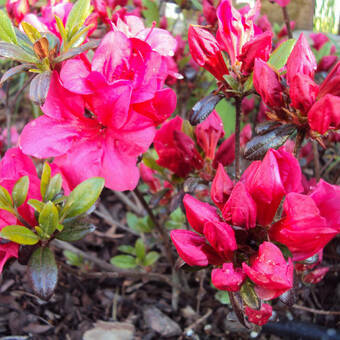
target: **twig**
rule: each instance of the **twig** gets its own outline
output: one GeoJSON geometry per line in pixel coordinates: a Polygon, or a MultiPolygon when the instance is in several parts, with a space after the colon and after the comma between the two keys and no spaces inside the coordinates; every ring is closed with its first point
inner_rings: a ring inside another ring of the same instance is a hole
{"type": "Polygon", "coordinates": [[[312,141],[313,147],[314,165],[314,172],[315,178],[317,182],[320,180],[320,172],[321,174],[320,165],[319,154],[318,147],[318,143],[314,140],[312,141]]]}
{"type": "Polygon", "coordinates": [[[186,336],[188,335],[194,330],[202,323],[207,319],[208,319],[211,314],[212,314],[212,310],[210,309],[208,309],[207,313],[190,325],[184,330],[184,335],[186,336]]]}
{"type": "Polygon", "coordinates": [[[235,177],[237,181],[240,180],[240,129],[242,112],[241,109],[241,98],[236,97],[235,100],[236,115],[235,128],[235,177]]]}
{"type": "Polygon", "coordinates": [[[305,131],[303,130],[298,130],[295,142],[294,152],[294,156],[297,158],[298,158],[300,149],[305,136],[305,131]]]}
{"type": "Polygon", "coordinates": [[[85,252],[68,243],[56,239],[51,243],[55,246],[60,249],[70,251],[76,254],[93,263],[106,272],[87,273],[83,274],[89,277],[100,278],[107,277],[114,278],[129,277],[139,279],[145,279],[164,282],[172,286],[173,286],[171,279],[164,275],[155,273],[149,273],[143,272],[136,270],[124,270],[120,268],[114,266],[102,260],[95,256],[85,252]]]}
{"type": "Polygon", "coordinates": [[[316,314],[325,315],[340,315],[340,311],[331,311],[319,310],[307,307],[294,304],[293,307],[293,308],[301,310],[312,313],[316,314]]]}
{"type": "Polygon", "coordinates": [[[174,265],[174,261],[171,250],[168,233],[167,232],[159,223],[152,210],[149,206],[147,202],[145,200],[142,194],[138,189],[139,188],[135,188],[134,191],[144,208],[147,212],[160,235],[161,236],[167,258],[169,262],[173,267],[174,265]]]}
{"type": "Polygon", "coordinates": [[[104,219],[109,225],[118,227],[133,234],[137,236],[139,236],[139,234],[137,232],[126,226],[121,223],[113,218],[107,209],[102,203],[101,205],[100,203],[99,208],[102,211],[95,210],[94,213],[95,214],[100,217],[104,219]]]}
{"type": "Polygon", "coordinates": [[[138,215],[142,215],[143,211],[131,200],[125,194],[121,192],[115,191],[113,191],[116,196],[123,202],[132,210],[138,215]]]}
{"type": "Polygon", "coordinates": [[[285,7],[282,7],[283,16],[284,18],[285,24],[287,28],[288,36],[289,39],[292,39],[293,37],[291,28],[290,24],[290,20],[289,16],[286,5],[285,7]]]}

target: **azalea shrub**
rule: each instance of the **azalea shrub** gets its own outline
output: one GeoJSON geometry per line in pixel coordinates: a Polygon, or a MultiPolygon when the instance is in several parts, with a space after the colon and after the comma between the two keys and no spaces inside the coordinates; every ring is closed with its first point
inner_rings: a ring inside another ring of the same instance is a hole
{"type": "MultiPolygon", "coordinates": [[[[173,34],[177,21],[158,14],[158,1],[49,1],[41,7],[33,0],[10,0],[0,12],[0,53],[3,72],[0,82],[4,91],[7,126],[1,135],[0,190],[0,271],[4,270],[16,258],[25,265],[34,293],[43,299],[50,299],[57,285],[58,270],[53,250],[57,243],[78,241],[95,229],[89,218],[103,189],[118,191],[134,191],[147,214],[143,217],[126,212],[126,220],[136,239],[134,244],[120,246],[110,262],[118,270],[136,270],[139,274],[157,270],[157,260],[163,261],[182,281],[181,272],[208,269],[209,279],[216,290],[226,293],[237,317],[244,326],[264,325],[272,315],[276,299],[294,300],[294,288],[300,283],[306,285],[319,283],[330,269],[322,263],[324,247],[340,233],[340,191],[338,171],[340,131],[340,66],[336,46],[328,36],[322,33],[292,37],[294,22],[287,21],[282,27],[272,26],[267,17],[260,12],[261,0],[256,0],[254,7],[235,8],[231,0],[204,0],[191,6],[185,1],[178,1],[178,9],[197,19],[197,25],[190,25],[180,34],[173,34]],[[25,125],[17,132],[13,114],[22,112],[19,100],[26,103],[25,125]],[[332,161],[325,164],[322,155],[328,155],[332,161]],[[28,88],[28,100],[23,95],[28,88]]],[[[283,11],[286,20],[289,1],[274,0],[273,9],[283,11]]]]}

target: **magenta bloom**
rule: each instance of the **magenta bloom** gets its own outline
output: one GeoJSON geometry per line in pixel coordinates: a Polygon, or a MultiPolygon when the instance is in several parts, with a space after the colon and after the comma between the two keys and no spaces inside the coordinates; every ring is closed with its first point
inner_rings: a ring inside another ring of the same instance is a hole
{"type": "Polygon", "coordinates": [[[291,0],[270,0],[268,1],[275,2],[280,6],[283,7],[285,7],[289,4],[291,0]]]}
{"type": "MultiPolygon", "coordinates": [[[[26,200],[18,209],[19,214],[28,222],[33,225],[37,224],[34,214],[34,210],[27,203],[27,199],[41,199],[40,188],[40,182],[34,165],[31,159],[23,154],[18,148],[12,148],[7,151],[0,163],[0,185],[6,189],[11,193],[15,184],[22,176],[29,176],[29,188],[27,198],[26,200]]],[[[9,258],[14,257],[18,258],[18,253],[19,245],[15,243],[11,242],[4,243],[0,241],[0,274],[2,271],[4,265],[9,258]]],[[[0,210],[0,230],[7,225],[21,225],[21,222],[14,216],[6,210],[0,210]]]]}
{"type": "Polygon", "coordinates": [[[245,263],[242,264],[242,267],[247,276],[256,284],[256,291],[259,297],[265,300],[269,300],[274,299],[293,287],[293,264],[291,258],[287,263],[279,248],[272,243],[268,242],[265,242],[260,245],[258,255],[257,257],[253,259],[250,266],[245,263]]]}
{"type": "Polygon", "coordinates": [[[130,87],[123,81],[113,85],[115,92],[111,94],[112,105],[109,111],[103,109],[103,103],[99,103],[94,100],[87,102],[88,97],[83,96],[69,92],[61,86],[57,73],[54,73],[46,101],[42,109],[45,114],[26,125],[20,137],[20,146],[24,153],[40,158],[56,157],[54,161],[59,167],[73,188],[85,179],[96,176],[104,177],[106,186],[114,190],[133,190],[138,183],[139,173],[136,163],[138,155],[146,151],[152,142],[155,133],[155,129],[151,120],[139,114],[129,107],[129,101],[130,87]],[[86,107],[90,108],[93,113],[87,114],[86,107]]]}
{"type": "Polygon", "coordinates": [[[257,310],[253,309],[248,306],[245,307],[245,313],[247,316],[249,321],[257,325],[261,326],[267,323],[272,314],[272,309],[271,305],[265,303],[261,305],[261,309],[257,310]]]}

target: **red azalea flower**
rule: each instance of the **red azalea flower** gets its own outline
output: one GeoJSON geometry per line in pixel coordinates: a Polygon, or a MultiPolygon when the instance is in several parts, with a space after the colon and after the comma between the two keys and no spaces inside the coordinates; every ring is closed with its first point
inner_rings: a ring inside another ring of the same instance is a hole
{"type": "Polygon", "coordinates": [[[234,268],[233,264],[229,262],[230,263],[224,263],[222,268],[213,269],[211,274],[212,282],[217,289],[234,292],[238,292],[242,284],[246,277],[246,276],[240,267],[235,269],[234,268]]]}
{"type": "Polygon", "coordinates": [[[272,314],[272,309],[271,305],[267,304],[262,304],[261,308],[262,309],[258,310],[253,309],[248,306],[245,307],[245,313],[247,316],[249,321],[257,325],[261,326],[267,323],[272,314]]]}

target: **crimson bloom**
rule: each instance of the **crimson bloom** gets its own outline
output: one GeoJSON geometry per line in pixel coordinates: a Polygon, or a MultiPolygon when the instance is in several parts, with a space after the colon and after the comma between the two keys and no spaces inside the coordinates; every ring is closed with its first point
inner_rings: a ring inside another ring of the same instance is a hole
{"type": "Polygon", "coordinates": [[[287,263],[279,248],[270,242],[265,242],[260,245],[257,257],[251,260],[251,267],[245,263],[241,264],[243,269],[246,274],[256,285],[255,289],[258,296],[265,300],[269,300],[274,299],[293,287],[293,265],[291,257],[287,263]]]}
{"type": "Polygon", "coordinates": [[[9,17],[13,19],[16,24],[19,24],[27,13],[29,12],[29,1],[27,0],[7,0],[6,3],[6,9],[9,16],[9,17]]]}
{"type": "Polygon", "coordinates": [[[338,186],[331,185],[321,180],[312,192],[308,195],[293,193],[287,194],[283,207],[284,213],[283,218],[272,226],[269,232],[271,239],[277,241],[286,245],[292,253],[294,261],[300,261],[310,257],[322,250],[329,241],[339,232],[340,220],[340,213],[338,208],[338,204],[340,197],[340,190],[338,186]]]}
{"type": "Polygon", "coordinates": [[[260,310],[256,310],[251,308],[248,306],[245,307],[245,313],[247,316],[249,321],[257,325],[261,326],[267,323],[268,319],[271,317],[272,313],[272,309],[271,305],[264,303],[263,305],[262,303],[260,310]]]}
{"type": "Polygon", "coordinates": [[[232,5],[231,0],[222,0],[217,10],[217,14],[219,25],[217,33],[217,40],[230,57],[231,65],[236,66],[242,70],[240,71],[246,74],[251,73],[255,59],[259,58],[265,61],[269,59],[271,48],[272,33],[268,31],[257,35],[254,19],[260,8],[260,1],[257,0],[254,7],[247,11],[242,12],[235,9],[232,5]]]}
{"type": "Polygon", "coordinates": [[[229,73],[223,58],[220,45],[216,40],[214,36],[206,30],[197,26],[190,25],[188,32],[188,39],[189,47],[191,55],[198,65],[205,68],[219,80],[223,80],[223,75],[227,74],[229,73]]]}
{"type": "Polygon", "coordinates": [[[212,276],[212,282],[217,289],[234,292],[239,291],[240,287],[247,276],[244,273],[241,268],[234,269],[233,263],[224,263],[222,268],[217,268],[212,270],[211,278],[212,276]]]}

